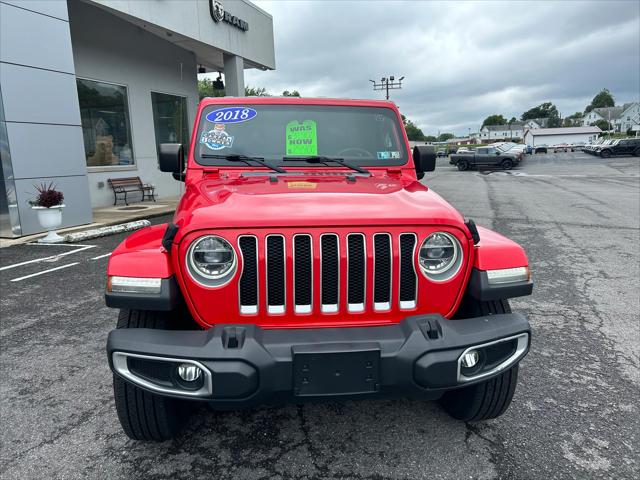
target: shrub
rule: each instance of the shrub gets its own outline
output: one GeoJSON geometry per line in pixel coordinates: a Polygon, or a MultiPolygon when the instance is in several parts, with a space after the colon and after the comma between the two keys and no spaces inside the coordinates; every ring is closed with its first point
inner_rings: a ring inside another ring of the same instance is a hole
{"type": "Polygon", "coordinates": [[[62,205],[64,198],[63,193],[55,189],[55,185],[52,183],[49,184],[43,183],[41,185],[33,185],[37,192],[37,196],[35,200],[29,201],[30,206],[49,208],[62,205]]]}

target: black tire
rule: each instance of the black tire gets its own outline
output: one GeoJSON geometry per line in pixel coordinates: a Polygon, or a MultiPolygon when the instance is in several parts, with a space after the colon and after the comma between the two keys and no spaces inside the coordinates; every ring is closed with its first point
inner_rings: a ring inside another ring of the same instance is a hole
{"type": "Polygon", "coordinates": [[[636,148],[633,153],[633,155],[637,157],[640,156],[640,148],[636,148]]]}
{"type": "Polygon", "coordinates": [[[503,414],[510,405],[516,388],[519,368],[517,364],[516,365],[500,375],[484,382],[448,392],[444,395],[440,401],[447,413],[454,418],[462,421],[471,422],[481,421],[496,418],[503,414]]]}
{"type": "MultiPolygon", "coordinates": [[[[134,440],[153,441],[161,442],[173,438],[183,426],[188,416],[189,404],[186,402],[153,394],[131,384],[114,374],[113,378],[114,394],[117,414],[122,427],[127,436],[134,440]]],[[[121,310],[118,319],[117,328],[138,328],[171,329],[171,324],[166,312],[128,310],[121,310]]]]}
{"type": "Polygon", "coordinates": [[[465,160],[459,160],[457,163],[457,167],[459,171],[464,171],[468,170],[469,166],[467,161],[465,160]]]}
{"type": "Polygon", "coordinates": [[[509,159],[505,159],[501,164],[502,169],[507,170],[509,170],[513,168],[513,161],[509,159]]]}
{"type": "MultiPolygon", "coordinates": [[[[439,401],[447,413],[454,418],[465,421],[480,421],[495,418],[503,414],[510,405],[516,388],[518,375],[518,364],[496,377],[480,383],[447,392],[439,401]]],[[[511,313],[511,309],[507,300],[481,302],[466,296],[454,318],[467,318],[497,314],[511,313]]]]}
{"type": "Polygon", "coordinates": [[[610,158],[611,156],[611,151],[609,150],[603,150],[600,154],[601,157],[604,158],[610,158]]]}

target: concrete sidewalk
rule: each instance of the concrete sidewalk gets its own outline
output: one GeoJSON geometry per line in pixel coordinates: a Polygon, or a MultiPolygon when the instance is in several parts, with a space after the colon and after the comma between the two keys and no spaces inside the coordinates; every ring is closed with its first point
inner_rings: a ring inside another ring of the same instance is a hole
{"type": "MultiPolygon", "coordinates": [[[[148,202],[131,203],[128,205],[121,205],[105,207],[101,207],[93,209],[93,223],[89,224],[66,228],[61,229],[56,231],[61,235],[72,232],[77,232],[111,225],[115,225],[143,219],[152,218],[169,214],[174,212],[181,197],[170,197],[161,199],[157,202],[148,202]]],[[[0,248],[31,242],[43,237],[47,234],[41,233],[12,239],[0,238],[0,248]]]]}

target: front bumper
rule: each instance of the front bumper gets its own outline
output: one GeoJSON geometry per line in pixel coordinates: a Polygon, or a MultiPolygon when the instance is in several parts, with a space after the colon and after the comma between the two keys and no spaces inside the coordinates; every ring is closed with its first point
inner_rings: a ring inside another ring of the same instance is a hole
{"type": "Polygon", "coordinates": [[[118,329],[110,332],[107,344],[109,363],[113,371],[128,381],[157,394],[208,401],[222,408],[276,402],[297,402],[319,398],[404,396],[436,399],[446,391],[493,377],[520,361],[528,352],[530,341],[530,326],[523,315],[512,313],[460,320],[448,320],[439,315],[410,316],[398,324],[380,327],[265,330],[254,325],[220,325],[206,331],[176,331],[145,329],[118,329]],[[204,372],[195,388],[182,388],[184,382],[175,382],[177,365],[184,362],[198,366],[204,372]],[[486,359],[483,369],[466,376],[460,358],[471,348],[479,348],[486,359]]]}

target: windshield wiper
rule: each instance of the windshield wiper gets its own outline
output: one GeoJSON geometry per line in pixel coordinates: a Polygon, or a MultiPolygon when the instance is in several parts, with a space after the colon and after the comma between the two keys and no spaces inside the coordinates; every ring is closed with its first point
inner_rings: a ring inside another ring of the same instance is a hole
{"type": "Polygon", "coordinates": [[[320,156],[309,156],[307,157],[283,157],[283,161],[303,161],[309,163],[321,163],[326,165],[328,163],[333,162],[362,174],[370,175],[369,171],[363,168],[345,161],[341,158],[334,157],[320,156]]]}
{"type": "Polygon", "coordinates": [[[250,162],[254,162],[260,165],[282,174],[287,173],[287,171],[279,167],[270,164],[265,161],[263,157],[255,157],[243,155],[233,154],[228,155],[218,154],[211,154],[205,153],[200,156],[206,158],[211,158],[222,159],[227,160],[233,162],[243,162],[250,165],[250,162]]]}

